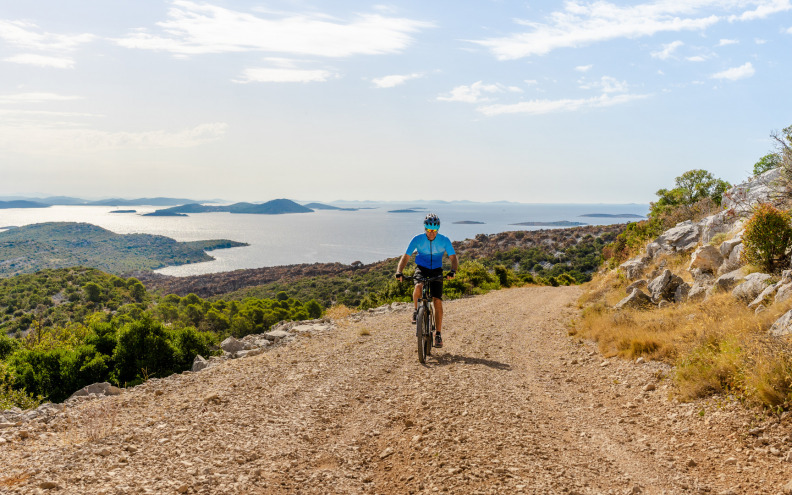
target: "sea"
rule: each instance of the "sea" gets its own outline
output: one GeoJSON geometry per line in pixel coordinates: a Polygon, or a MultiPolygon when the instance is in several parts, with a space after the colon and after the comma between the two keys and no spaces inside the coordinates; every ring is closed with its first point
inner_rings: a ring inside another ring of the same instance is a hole
{"type": "Polygon", "coordinates": [[[333,206],[359,208],[354,211],[320,210],[310,213],[275,215],[216,213],[191,214],[185,217],[141,216],[163,207],[145,206],[52,206],[48,208],[0,209],[0,228],[47,222],[84,222],[100,226],[118,234],[143,233],[167,236],[178,241],[225,239],[248,243],[248,246],[209,251],[213,261],[161,268],[158,273],[174,276],[186,276],[253,268],[318,262],[369,263],[401,255],[412,237],[422,232],[422,220],[428,212],[436,213],[442,221],[440,232],[453,240],[464,240],[478,235],[518,230],[534,230],[553,227],[513,225],[518,223],[567,221],[603,225],[635,221],[639,218],[582,217],[587,214],[636,215],[646,216],[649,204],[549,204],[442,202],[421,204],[357,202],[349,203],[333,202],[333,206]],[[116,210],[135,210],[135,213],[112,213],[116,210]]]}

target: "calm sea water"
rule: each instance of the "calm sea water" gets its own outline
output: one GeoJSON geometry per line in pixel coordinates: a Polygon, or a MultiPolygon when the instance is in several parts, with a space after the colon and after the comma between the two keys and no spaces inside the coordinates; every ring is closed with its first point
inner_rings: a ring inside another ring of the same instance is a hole
{"type": "Polygon", "coordinates": [[[402,254],[412,236],[422,231],[422,221],[428,210],[438,214],[442,222],[441,232],[454,240],[471,238],[480,233],[488,234],[514,230],[533,230],[546,227],[524,227],[509,224],[532,221],[574,221],[600,225],[626,222],[632,219],[579,217],[583,214],[593,213],[646,215],[649,205],[633,204],[569,204],[453,203],[433,204],[415,213],[388,213],[395,209],[416,208],[412,205],[388,203],[356,211],[319,210],[313,213],[281,215],[253,215],[222,213],[193,214],[187,217],[147,217],[139,215],[153,211],[158,208],[145,206],[122,208],[138,210],[136,214],[112,213],[113,208],[101,206],[54,206],[42,209],[0,209],[0,226],[17,226],[54,221],[87,222],[120,234],[143,233],[163,235],[181,241],[187,241],[224,238],[247,243],[251,246],[211,251],[214,261],[164,268],[157,272],[169,275],[183,276],[251,268],[315,262],[368,263],[402,254]],[[484,224],[469,225],[454,224],[459,221],[476,221],[484,224]]]}

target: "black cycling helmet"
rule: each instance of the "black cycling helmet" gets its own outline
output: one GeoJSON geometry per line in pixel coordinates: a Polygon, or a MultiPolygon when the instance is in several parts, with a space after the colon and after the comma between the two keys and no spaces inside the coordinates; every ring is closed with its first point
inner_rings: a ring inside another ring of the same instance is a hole
{"type": "Polygon", "coordinates": [[[425,216],[424,222],[424,229],[438,230],[440,226],[440,219],[435,213],[430,213],[425,216]]]}

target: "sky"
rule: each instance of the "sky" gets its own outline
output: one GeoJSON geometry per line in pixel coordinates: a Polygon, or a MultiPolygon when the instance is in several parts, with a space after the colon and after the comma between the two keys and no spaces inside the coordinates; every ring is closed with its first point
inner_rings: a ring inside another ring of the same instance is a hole
{"type": "Polygon", "coordinates": [[[734,184],[749,178],[755,162],[773,149],[770,133],[792,125],[789,84],[792,79],[792,0],[526,1],[488,0],[369,2],[352,1],[134,0],[0,0],[0,195],[65,195],[89,198],[166,196],[259,202],[273,199],[394,201],[423,199],[552,203],[647,203],[686,170],[703,169],[734,184]]]}

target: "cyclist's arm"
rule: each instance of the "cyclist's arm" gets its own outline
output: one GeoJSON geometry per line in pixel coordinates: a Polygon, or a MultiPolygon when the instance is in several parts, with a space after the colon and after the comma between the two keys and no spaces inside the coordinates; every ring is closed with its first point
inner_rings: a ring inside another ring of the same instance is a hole
{"type": "Polygon", "coordinates": [[[403,254],[401,257],[396,270],[397,273],[402,273],[408,262],[410,258],[410,254],[403,254]]]}
{"type": "Polygon", "coordinates": [[[458,270],[458,259],[456,254],[454,254],[449,256],[449,259],[451,263],[451,270],[455,272],[458,270]]]}

